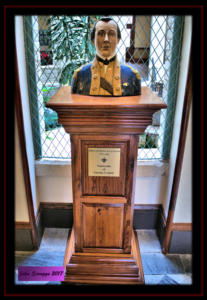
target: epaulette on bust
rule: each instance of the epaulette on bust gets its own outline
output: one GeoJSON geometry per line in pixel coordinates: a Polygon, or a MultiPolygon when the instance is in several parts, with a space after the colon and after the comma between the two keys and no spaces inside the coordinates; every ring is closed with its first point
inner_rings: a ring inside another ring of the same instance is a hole
{"type": "Polygon", "coordinates": [[[73,78],[76,78],[78,73],[80,72],[82,68],[88,64],[89,63],[87,63],[83,65],[78,68],[74,71],[73,78]]]}
{"type": "Polygon", "coordinates": [[[138,80],[141,80],[141,76],[140,76],[139,72],[129,65],[127,64],[125,65],[131,69],[133,73],[135,73],[136,76],[138,80]]]}

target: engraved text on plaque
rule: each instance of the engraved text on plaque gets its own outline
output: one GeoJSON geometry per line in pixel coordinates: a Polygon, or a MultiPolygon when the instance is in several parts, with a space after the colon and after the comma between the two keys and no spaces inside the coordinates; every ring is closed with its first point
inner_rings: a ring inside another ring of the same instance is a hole
{"type": "Polygon", "coordinates": [[[88,148],[88,176],[100,176],[115,177],[119,177],[120,175],[120,155],[121,149],[119,148],[88,148]]]}

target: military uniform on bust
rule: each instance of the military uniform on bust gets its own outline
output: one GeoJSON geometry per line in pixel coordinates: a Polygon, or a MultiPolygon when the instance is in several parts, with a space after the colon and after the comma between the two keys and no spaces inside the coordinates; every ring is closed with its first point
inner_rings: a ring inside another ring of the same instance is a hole
{"type": "Polygon", "coordinates": [[[141,94],[141,78],[138,72],[128,65],[120,64],[116,56],[116,55],[108,60],[104,60],[97,56],[95,58],[92,63],[87,64],[82,66],[74,72],[72,83],[72,93],[76,93],[85,95],[104,96],[132,96],[141,94]]]}
{"type": "Polygon", "coordinates": [[[94,45],[96,49],[96,56],[92,62],[82,66],[74,72],[72,83],[72,93],[76,93],[84,95],[101,96],[132,96],[141,94],[141,78],[138,72],[129,66],[128,65],[120,64],[116,56],[116,48],[121,38],[121,33],[118,24],[112,19],[108,17],[103,17],[95,23],[91,33],[91,41],[94,45]]]}

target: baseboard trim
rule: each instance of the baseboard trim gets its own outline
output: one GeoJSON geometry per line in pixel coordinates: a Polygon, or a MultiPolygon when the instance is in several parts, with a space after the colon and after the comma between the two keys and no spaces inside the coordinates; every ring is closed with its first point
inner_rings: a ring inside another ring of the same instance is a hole
{"type": "MultiPolygon", "coordinates": [[[[52,228],[72,228],[73,224],[73,203],[56,203],[48,202],[46,203],[40,203],[40,204],[36,218],[37,229],[38,233],[38,244],[40,244],[45,227],[52,228]]],[[[161,204],[149,205],[146,204],[140,205],[135,204],[134,209],[134,218],[133,223],[134,229],[141,230],[148,230],[152,229],[156,230],[161,246],[162,247],[164,238],[166,223],[166,219],[163,207],[161,204]]],[[[188,223],[174,223],[172,227],[172,232],[169,250],[169,253],[191,253],[191,236],[192,224],[188,223]]],[[[25,222],[16,222],[16,234],[19,240],[17,250],[25,250],[29,248],[33,249],[31,239],[31,244],[29,247],[29,237],[31,234],[31,228],[29,223],[25,222]],[[24,241],[26,235],[26,243],[24,241]],[[21,247],[20,242],[23,242],[21,247]]]]}
{"type": "Polygon", "coordinates": [[[15,222],[15,228],[18,229],[31,229],[31,226],[29,222],[17,222],[19,221],[15,222]]]}
{"type": "Polygon", "coordinates": [[[157,229],[157,225],[160,213],[161,208],[162,204],[148,205],[149,204],[137,205],[135,203],[134,208],[134,218],[133,225],[134,229],[157,229]]]}
{"type": "Polygon", "coordinates": [[[192,231],[192,223],[173,223],[171,229],[171,231],[192,231]]]}
{"type": "Polygon", "coordinates": [[[162,247],[164,240],[166,224],[167,221],[165,215],[164,209],[162,205],[160,205],[159,214],[157,222],[157,227],[156,229],[157,235],[159,239],[161,247],[162,247]]]}
{"type": "Polygon", "coordinates": [[[73,207],[73,203],[62,203],[46,202],[42,203],[44,202],[40,203],[40,211],[44,210],[42,209],[48,209],[46,208],[53,209],[71,209],[72,211],[73,207]]]}
{"type": "Polygon", "coordinates": [[[192,254],[192,232],[190,231],[184,231],[178,230],[180,231],[171,231],[171,236],[168,251],[169,254],[192,254]]]}
{"type": "MultiPolygon", "coordinates": [[[[73,203],[54,203],[48,202],[46,203],[40,203],[40,212],[42,220],[43,227],[72,228],[73,222],[73,203]]],[[[156,229],[159,216],[162,209],[162,205],[157,204],[153,205],[134,205],[134,229],[156,229]]]]}
{"type": "Polygon", "coordinates": [[[31,224],[28,222],[15,222],[15,250],[18,251],[32,251],[33,249],[32,235],[32,231],[31,224]]]}
{"type": "Polygon", "coordinates": [[[170,240],[169,242],[168,253],[174,254],[172,253],[187,254],[191,254],[192,252],[192,223],[173,223],[171,227],[170,240]]]}

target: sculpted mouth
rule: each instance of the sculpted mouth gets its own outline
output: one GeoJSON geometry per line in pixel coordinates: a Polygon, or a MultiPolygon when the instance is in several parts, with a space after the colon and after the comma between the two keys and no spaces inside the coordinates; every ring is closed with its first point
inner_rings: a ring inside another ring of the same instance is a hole
{"type": "Polygon", "coordinates": [[[108,50],[110,47],[110,45],[105,45],[102,47],[104,50],[108,50]]]}

